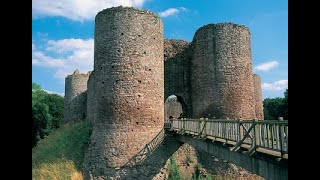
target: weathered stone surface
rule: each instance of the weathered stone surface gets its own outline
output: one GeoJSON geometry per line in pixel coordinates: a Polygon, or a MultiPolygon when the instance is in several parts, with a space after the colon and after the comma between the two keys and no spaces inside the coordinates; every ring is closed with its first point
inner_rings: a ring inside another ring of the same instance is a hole
{"type": "MultiPolygon", "coordinates": [[[[65,105],[65,121],[86,118],[93,123],[93,130],[89,147],[84,162],[84,173],[85,179],[163,179],[167,160],[182,145],[169,134],[163,135],[164,114],[167,119],[171,113],[175,119],[182,113],[184,117],[208,117],[236,119],[251,119],[263,117],[260,79],[252,74],[250,31],[246,27],[230,23],[206,25],[197,31],[191,43],[181,40],[163,39],[163,29],[161,19],[152,12],[126,7],[114,7],[102,11],[97,14],[95,21],[94,71],[85,75],[81,74],[77,71],[66,78],[65,105]],[[176,95],[177,99],[164,105],[164,101],[171,95],[176,95]]],[[[190,151],[182,147],[178,152],[190,151]]]]}
{"type": "MultiPolygon", "coordinates": [[[[95,19],[95,42],[93,83],[90,76],[89,88],[94,87],[93,92],[89,91],[89,96],[94,97],[93,101],[89,100],[89,105],[95,109],[93,113],[88,116],[89,120],[93,122],[93,130],[90,144],[84,166],[84,171],[86,179],[96,179],[100,177],[117,178],[118,174],[113,171],[116,168],[120,170],[152,140],[162,130],[164,122],[164,85],[163,26],[160,18],[155,14],[148,11],[125,7],[116,7],[103,10],[98,13],[95,19]]],[[[129,176],[139,175],[143,178],[140,171],[136,173],[129,173],[129,176]]],[[[133,169],[143,169],[148,167],[139,167],[132,164],[133,169]]],[[[146,177],[150,175],[145,174],[146,177]]]]}
{"type": "Polygon", "coordinates": [[[219,177],[222,179],[238,179],[242,180],[243,179],[262,180],[263,178],[244,169],[239,166],[235,165],[236,164],[229,163],[225,160],[214,157],[211,154],[199,149],[196,149],[198,162],[202,164],[203,166],[207,171],[208,172],[215,177],[219,177]]]}
{"type": "Polygon", "coordinates": [[[193,117],[197,118],[202,117],[208,117],[238,119],[251,119],[255,118],[255,111],[253,97],[253,88],[252,71],[251,50],[250,33],[247,27],[230,23],[222,23],[220,24],[210,24],[202,27],[196,32],[192,43],[193,55],[191,69],[191,76],[193,117]]]}
{"type": "Polygon", "coordinates": [[[183,112],[184,117],[191,117],[192,113],[191,100],[191,87],[190,70],[191,54],[192,52],[190,48],[190,43],[186,41],[180,40],[164,39],[164,57],[165,63],[164,61],[165,67],[164,71],[165,77],[164,76],[165,100],[171,95],[177,95],[178,101],[182,104],[183,112]]]}
{"type": "Polygon", "coordinates": [[[253,74],[253,78],[254,92],[255,109],[255,114],[257,119],[262,120],[264,119],[263,109],[263,105],[261,89],[261,85],[260,76],[256,74],[253,74]]]}
{"type": "MultiPolygon", "coordinates": [[[[153,141],[149,144],[144,147],[137,153],[129,159],[125,164],[120,167],[114,167],[106,166],[102,163],[107,158],[102,159],[94,154],[90,153],[86,153],[85,161],[84,166],[85,179],[135,179],[151,180],[149,179],[160,180],[165,179],[165,174],[167,171],[166,166],[165,166],[169,158],[178,150],[182,143],[176,140],[174,136],[170,134],[164,134],[164,131],[162,131],[154,138],[160,138],[155,142],[153,141]]],[[[129,143],[127,141],[122,143],[129,143]]],[[[115,151],[113,152],[119,154],[119,153],[115,151]]],[[[95,141],[90,143],[96,143],[95,141]]]]}
{"type": "Polygon", "coordinates": [[[64,121],[69,121],[76,120],[85,119],[86,115],[87,87],[87,81],[90,74],[90,72],[86,74],[80,74],[78,70],[75,70],[73,74],[66,77],[65,80],[65,88],[64,109],[64,121]]]}

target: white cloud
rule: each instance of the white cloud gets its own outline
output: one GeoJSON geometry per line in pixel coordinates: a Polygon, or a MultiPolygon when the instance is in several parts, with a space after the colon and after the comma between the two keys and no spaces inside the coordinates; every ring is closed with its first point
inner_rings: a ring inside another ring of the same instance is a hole
{"type": "Polygon", "coordinates": [[[50,57],[51,56],[46,56],[43,52],[39,51],[33,51],[32,56],[32,64],[41,66],[48,67],[57,68],[62,67],[64,66],[64,62],[63,59],[59,59],[50,57]]]}
{"type": "Polygon", "coordinates": [[[124,6],[142,7],[142,6],[146,0],[32,0],[32,14],[33,18],[36,18],[48,16],[59,16],[78,21],[88,20],[92,20],[98,12],[104,9],[121,5],[124,6]]]}
{"type": "Polygon", "coordinates": [[[274,60],[275,61],[271,61],[269,62],[263,63],[259,65],[254,68],[255,69],[262,71],[268,71],[274,68],[278,67],[279,63],[278,62],[274,60]]]}
{"type": "Polygon", "coordinates": [[[43,90],[50,94],[56,94],[61,96],[64,97],[64,93],[60,93],[51,91],[44,89],[43,90]]]}
{"type": "Polygon", "coordinates": [[[73,73],[75,69],[79,69],[80,73],[85,73],[89,71],[92,71],[93,67],[94,47],[94,43],[93,39],[89,39],[85,40],[81,39],[76,39],[70,38],[72,39],[53,40],[49,40],[45,46],[45,50],[41,51],[33,48],[32,55],[32,65],[39,66],[52,69],[55,71],[55,77],[60,79],[64,81],[64,78],[68,75],[73,73]]]}
{"type": "Polygon", "coordinates": [[[186,12],[189,10],[184,7],[180,7],[178,8],[170,8],[161,12],[159,12],[159,16],[164,18],[165,17],[171,16],[177,14],[182,11],[185,12],[186,12]]]}
{"type": "Polygon", "coordinates": [[[86,50],[86,51],[91,50],[94,42],[93,43],[93,39],[86,40],[70,38],[71,39],[65,39],[54,41],[56,40],[50,40],[46,43],[48,43],[48,47],[46,49],[47,51],[51,51],[55,52],[59,54],[63,54],[73,52],[73,51],[86,50]]]}
{"type": "Polygon", "coordinates": [[[273,83],[263,83],[262,85],[262,89],[265,90],[273,91],[286,90],[284,89],[288,88],[288,80],[281,80],[277,81],[273,83]]]}
{"type": "Polygon", "coordinates": [[[166,10],[159,13],[159,14],[161,17],[165,17],[173,15],[178,13],[180,11],[178,9],[174,8],[170,8],[166,10]]]}
{"type": "Polygon", "coordinates": [[[188,9],[184,7],[183,7],[178,8],[182,11],[183,11],[187,12],[188,10],[188,9]]]}
{"type": "Polygon", "coordinates": [[[38,64],[39,63],[38,60],[34,59],[32,59],[32,64],[38,64]]]}

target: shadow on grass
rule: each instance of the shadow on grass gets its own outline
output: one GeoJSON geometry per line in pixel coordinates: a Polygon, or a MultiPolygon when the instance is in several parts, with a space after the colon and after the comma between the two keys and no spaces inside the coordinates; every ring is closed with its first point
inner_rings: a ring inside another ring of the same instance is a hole
{"type": "Polygon", "coordinates": [[[82,169],[81,170],[85,151],[87,149],[90,136],[92,131],[92,127],[90,123],[86,121],[78,121],[76,122],[70,122],[61,127],[51,134],[46,138],[40,141],[36,147],[32,149],[32,171],[33,179],[37,179],[48,178],[44,176],[52,176],[61,178],[70,173],[81,173],[82,169]]]}
{"type": "MultiPolygon", "coordinates": [[[[101,168],[97,167],[94,163],[86,162],[84,168],[84,173],[85,179],[106,179],[112,177],[118,179],[152,179],[156,176],[163,177],[164,175],[162,171],[167,161],[179,148],[183,144],[175,139],[174,135],[166,133],[165,134],[163,129],[159,134],[138,153],[129,160],[126,164],[121,167],[117,168],[105,167],[101,168]]],[[[88,157],[89,159],[93,157],[88,157]]]]}

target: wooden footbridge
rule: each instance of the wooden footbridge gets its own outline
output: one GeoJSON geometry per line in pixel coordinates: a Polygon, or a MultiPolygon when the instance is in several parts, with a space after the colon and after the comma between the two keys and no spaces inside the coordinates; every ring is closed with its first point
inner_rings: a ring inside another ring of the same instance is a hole
{"type": "Polygon", "coordinates": [[[288,174],[287,170],[288,166],[288,121],[280,119],[281,120],[234,120],[212,119],[205,119],[170,119],[165,122],[164,127],[168,132],[175,134],[178,140],[192,145],[196,148],[199,148],[212,154],[244,168],[267,179],[288,179],[288,174]]]}

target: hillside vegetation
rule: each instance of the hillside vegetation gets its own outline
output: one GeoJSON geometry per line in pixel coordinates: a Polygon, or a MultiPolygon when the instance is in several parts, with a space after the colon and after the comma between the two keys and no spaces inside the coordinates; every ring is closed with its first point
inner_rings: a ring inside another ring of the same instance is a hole
{"type": "Polygon", "coordinates": [[[32,83],[32,149],[36,146],[39,140],[43,139],[58,128],[63,124],[64,97],[60,96],[61,95],[47,93],[41,86],[35,83],[32,83]]]}
{"type": "Polygon", "coordinates": [[[53,132],[45,138],[39,141],[38,145],[32,149],[32,180],[63,179],[79,180],[83,179],[82,174],[81,168],[85,152],[87,148],[92,129],[92,127],[90,123],[86,121],[80,121],[76,122],[71,122],[64,125],[53,132]]]}

